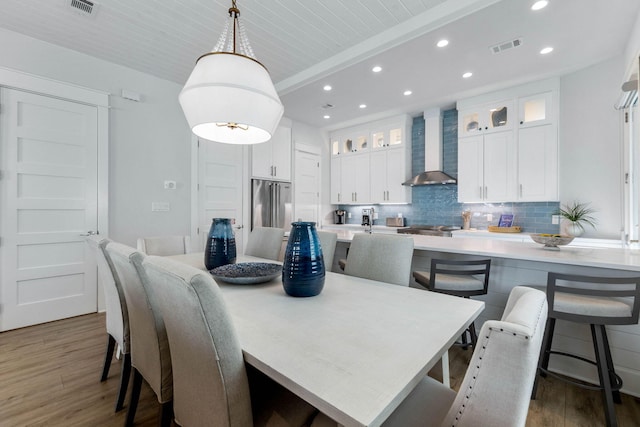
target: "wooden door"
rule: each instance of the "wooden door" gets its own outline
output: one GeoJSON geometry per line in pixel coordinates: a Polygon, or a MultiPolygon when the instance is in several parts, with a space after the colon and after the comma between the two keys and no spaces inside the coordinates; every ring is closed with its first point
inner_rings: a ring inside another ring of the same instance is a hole
{"type": "Polygon", "coordinates": [[[197,242],[198,250],[204,250],[209,229],[213,218],[234,218],[234,229],[237,253],[243,254],[243,233],[244,229],[243,216],[243,190],[246,186],[244,185],[243,158],[243,147],[239,145],[219,143],[200,139],[198,146],[198,229],[199,242],[197,242]]]}
{"type": "Polygon", "coordinates": [[[98,215],[97,149],[98,145],[98,111],[97,107],[16,90],[1,89],[2,109],[0,116],[0,143],[2,167],[0,220],[2,240],[1,254],[2,302],[0,330],[12,329],[92,312],[97,310],[97,281],[95,263],[84,236],[89,231],[97,231],[98,215]]]}

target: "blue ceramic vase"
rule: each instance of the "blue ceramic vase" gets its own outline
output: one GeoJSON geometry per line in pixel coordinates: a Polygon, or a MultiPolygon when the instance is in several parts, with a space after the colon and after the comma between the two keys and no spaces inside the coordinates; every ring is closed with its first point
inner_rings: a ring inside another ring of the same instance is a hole
{"type": "Polygon", "coordinates": [[[288,295],[296,297],[308,297],[318,295],[323,289],[325,277],[325,266],[322,252],[314,222],[293,222],[285,253],[282,274],[282,279],[284,290],[288,295]]]}
{"type": "Polygon", "coordinates": [[[230,218],[213,218],[209,232],[205,249],[204,262],[208,271],[218,267],[229,264],[234,264],[236,261],[236,245],[235,238],[230,218]]]}

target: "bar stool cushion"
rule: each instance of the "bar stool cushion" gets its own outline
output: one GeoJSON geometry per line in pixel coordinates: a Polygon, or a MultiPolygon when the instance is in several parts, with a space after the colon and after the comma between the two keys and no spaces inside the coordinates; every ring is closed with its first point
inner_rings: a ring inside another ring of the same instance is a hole
{"type": "MultiPolygon", "coordinates": [[[[437,290],[452,290],[459,291],[480,290],[484,288],[484,281],[471,276],[459,276],[443,274],[439,274],[437,277],[437,290]]],[[[430,284],[430,271],[414,271],[413,275],[416,281],[426,287],[430,284]]]]}
{"type": "Polygon", "coordinates": [[[554,307],[556,311],[587,316],[606,317],[629,317],[632,313],[632,303],[618,298],[601,298],[568,294],[559,292],[555,294],[554,307]]]}

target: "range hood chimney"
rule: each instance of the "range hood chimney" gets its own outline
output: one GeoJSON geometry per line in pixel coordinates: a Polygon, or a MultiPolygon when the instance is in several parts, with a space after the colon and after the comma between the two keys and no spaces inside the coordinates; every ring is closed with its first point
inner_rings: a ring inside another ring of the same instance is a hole
{"type": "Polygon", "coordinates": [[[442,171],[442,164],[443,154],[442,145],[443,141],[442,136],[442,116],[439,108],[429,110],[424,112],[425,126],[425,171],[402,184],[413,187],[417,186],[443,184],[456,184],[457,180],[442,171]]]}

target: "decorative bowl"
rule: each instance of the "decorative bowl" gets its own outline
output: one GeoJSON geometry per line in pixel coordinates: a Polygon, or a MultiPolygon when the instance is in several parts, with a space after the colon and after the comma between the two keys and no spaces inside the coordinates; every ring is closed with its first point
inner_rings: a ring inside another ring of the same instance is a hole
{"type": "Polygon", "coordinates": [[[530,236],[533,241],[540,244],[544,245],[543,249],[555,250],[559,250],[558,246],[566,245],[572,242],[574,238],[573,236],[562,235],[556,234],[531,234],[530,236]]]}
{"type": "Polygon", "coordinates": [[[270,281],[281,275],[282,271],[282,267],[280,264],[255,262],[246,262],[248,263],[229,264],[210,270],[210,273],[216,281],[220,281],[233,284],[240,284],[245,285],[262,283],[270,281]]]}

